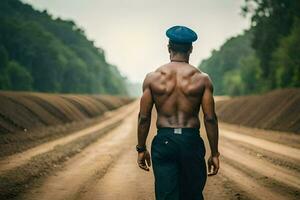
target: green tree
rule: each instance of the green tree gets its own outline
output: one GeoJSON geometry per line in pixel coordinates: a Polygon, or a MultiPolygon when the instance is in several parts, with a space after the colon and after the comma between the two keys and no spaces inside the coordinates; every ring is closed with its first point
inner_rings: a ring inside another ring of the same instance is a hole
{"type": "Polygon", "coordinates": [[[296,18],[293,27],[291,31],[291,34],[281,39],[279,46],[273,54],[271,66],[275,69],[276,77],[276,83],[277,87],[300,87],[300,30],[300,18],[296,18]]]}
{"type": "Polygon", "coordinates": [[[300,0],[245,0],[245,4],[243,10],[245,14],[250,14],[252,22],[252,27],[254,35],[253,39],[252,44],[260,61],[260,67],[262,70],[262,75],[268,84],[269,89],[276,88],[276,69],[271,65],[272,59],[273,54],[279,46],[281,38],[285,37],[290,34],[291,29],[294,23],[295,17],[300,17],[300,0]]]}
{"type": "Polygon", "coordinates": [[[232,70],[224,74],[223,83],[226,87],[224,87],[224,90],[225,94],[237,95],[241,95],[244,94],[244,89],[245,91],[244,84],[244,83],[240,74],[240,70],[236,69],[237,70],[232,70]]]}
{"type": "Polygon", "coordinates": [[[32,88],[32,78],[29,72],[23,67],[16,62],[13,61],[9,63],[7,68],[5,70],[9,80],[9,85],[11,90],[31,90],[32,88]]]}
{"type": "Polygon", "coordinates": [[[8,57],[8,55],[6,50],[1,44],[0,46],[0,89],[6,90],[10,88],[10,83],[9,78],[6,73],[5,69],[7,68],[9,62],[8,57]]]}
{"type": "Polygon", "coordinates": [[[205,60],[199,65],[199,69],[209,74],[211,77],[214,84],[215,92],[218,95],[230,94],[231,95],[237,95],[242,94],[244,90],[243,86],[239,87],[237,84],[242,82],[238,76],[240,76],[241,60],[255,53],[251,47],[252,33],[251,31],[245,31],[245,33],[235,37],[233,37],[228,40],[221,46],[220,50],[214,50],[209,58],[205,60]]]}
{"type": "Polygon", "coordinates": [[[262,71],[260,67],[260,60],[256,57],[254,53],[252,53],[252,54],[248,56],[241,59],[240,62],[240,75],[243,82],[244,89],[243,94],[256,93],[265,91],[268,89],[264,86],[267,84],[263,81],[262,75],[262,71]]]}
{"type": "Polygon", "coordinates": [[[0,45],[0,70],[4,69],[7,65],[8,63],[8,54],[4,46],[0,45]]]}
{"type": "MultiPolygon", "coordinates": [[[[126,94],[126,88],[124,89],[126,82],[124,78],[116,67],[112,67],[105,59],[105,54],[103,49],[94,46],[94,42],[87,39],[83,30],[77,27],[73,21],[67,21],[59,18],[55,19],[45,11],[42,12],[34,10],[31,6],[23,3],[17,0],[2,0],[0,3],[0,42],[2,50],[0,48],[0,57],[6,53],[9,57],[9,61],[14,61],[27,71],[32,76],[32,90],[36,91],[51,92],[90,93],[126,94]]],[[[2,72],[0,76],[1,89],[10,89],[9,78],[7,72],[2,72]]],[[[5,68],[0,58],[0,67],[5,68]]]]}

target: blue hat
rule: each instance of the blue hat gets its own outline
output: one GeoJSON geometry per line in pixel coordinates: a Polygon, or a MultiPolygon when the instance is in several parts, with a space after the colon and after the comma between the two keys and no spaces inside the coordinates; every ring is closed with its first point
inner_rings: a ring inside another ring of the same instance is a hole
{"type": "Polygon", "coordinates": [[[183,26],[174,26],[170,28],[166,31],[166,35],[170,40],[171,41],[177,43],[191,43],[197,40],[198,36],[197,35],[194,31],[187,27],[183,26]]]}

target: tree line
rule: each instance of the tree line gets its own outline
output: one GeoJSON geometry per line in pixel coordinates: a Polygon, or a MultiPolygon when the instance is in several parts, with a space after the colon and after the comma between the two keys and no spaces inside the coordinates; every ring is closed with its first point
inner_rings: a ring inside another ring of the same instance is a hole
{"type": "Polygon", "coordinates": [[[116,66],[109,64],[105,58],[105,53],[103,49],[95,47],[94,42],[87,39],[83,30],[78,27],[73,21],[65,20],[58,18],[55,19],[46,11],[41,12],[33,9],[32,6],[23,3],[18,0],[0,0],[0,90],[15,90],[49,92],[74,93],[93,93],[126,94],[126,78],[121,75],[116,66]]]}
{"type": "Polygon", "coordinates": [[[218,95],[239,95],[265,92],[277,88],[296,87],[300,87],[300,0],[246,0],[241,10],[245,16],[251,16],[251,28],[240,35],[229,39],[223,44],[219,50],[214,50],[209,58],[202,61],[198,69],[208,73],[211,77],[215,86],[215,93],[218,95]]]}

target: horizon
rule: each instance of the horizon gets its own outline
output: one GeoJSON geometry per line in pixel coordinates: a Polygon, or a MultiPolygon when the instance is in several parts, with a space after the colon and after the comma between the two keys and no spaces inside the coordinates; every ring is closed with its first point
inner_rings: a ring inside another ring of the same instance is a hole
{"type": "Polygon", "coordinates": [[[88,4],[81,5],[79,0],[62,2],[58,0],[49,1],[43,0],[21,0],[31,5],[36,9],[41,11],[45,10],[55,18],[74,21],[79,28],[83,29],[88,39],[94,41],[96,46],[101,48],[105,51],[106,60],[111,64],[117,66],[123,76],[127,77],[132,82],[140,84],[147,73],[154,70],[161,65],[169,62],[169,56],[167,50],[168,39],[165,35],[165,31],[170,27],[174,25],[184,25],[193,29],[198,35],[199,39],[193,44],[194,48],[189,62],[197,68],[202,60],[209,58],[212,51],[218,49],[230,38],[241,34],[250,27],[250,19],[240,16],[241,10],[242,0],[232,0],[224,2],[217,2],[216,0],[208,2],[204,0],[199,1],[193,0],[188,3],[179,2],[175,5],[169,0],[162,3],[157,0],[151,3],[144,1],[141,2],[136,0],[127,3],[119,0],[114,0],[109,2],[90,0],[88,4]],[[182,8],[186,10],[190,10],[190,15],[178,11],[182,8]],[[166,16],[164,12],[168,9],[176,11],[166,16]],[[110,11],[113,7],[116,11],[117,15],[113,15],[110,11]],[[107,9],[98,10],[101,6],[107,9]],[[210,19],[209,24],[206,19],[210,19]]]}

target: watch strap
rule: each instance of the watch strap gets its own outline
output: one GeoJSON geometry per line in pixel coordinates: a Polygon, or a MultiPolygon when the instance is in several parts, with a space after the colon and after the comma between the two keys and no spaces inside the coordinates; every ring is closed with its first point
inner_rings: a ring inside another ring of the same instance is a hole
{"type": "Polygon", "coordinates": [[[143,146],[136,145],[136,151],[140,153],[141,152],[145,152],[147,150],[146,146],[147,145],[143,146]]]}

